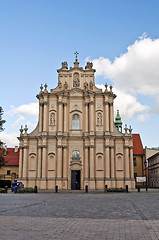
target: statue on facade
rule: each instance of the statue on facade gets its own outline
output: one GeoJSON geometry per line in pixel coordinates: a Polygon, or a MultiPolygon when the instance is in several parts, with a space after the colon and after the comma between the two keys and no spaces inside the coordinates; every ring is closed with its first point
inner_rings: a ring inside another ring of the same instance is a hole
{"type": "Polygon", "coordinates": [[[55,125],[55,115],[56,114],[52,113],[50,115],[50,125],[55,125]]]}
{"type": "Polygon", "coordinates": [[[65,81],[64,85],[64,89],[67,89],[68,87],[68,83],[65,81]]]}
{"type": "Polygon", "coordinates": [[[88,83],[86,82],[85,81],[84,86],[85,90],[88,91],[88,83]]]}
{"type": "Polygon", "coordinates": [[[66,61],[64,62],[62,62],[62,69],[68,69],[68,65],[66,61]]]}
{"type": "Polygon", "coordinates": [[[99,113],[97,115],[97,124],[98,126],[102,126],[102,115],[103,114],[99,113]]]}
{"type": "Polygon", "coordinates": [[[80,87],[80,84],[79,75],[80,74],[76,73],[74,75],[73,83],[73,87],[80,87]]]}
{"type": "Polygon", "coordinates": [[[91,62],[87,62],[87,65],[86,63],[85,69],[92,69],[93,65],[93,63],[91,62]]]}
{"type": "Polygon", "coordinates": [[[61,88],[62,88],[62,84],[60,80],[58,82],[58,87],[61,88]]]}
{"type": "Polygon", "coordinates": [[[93,90],[93,83],[94,82],[90,81],[90,89],[93,90]]]}

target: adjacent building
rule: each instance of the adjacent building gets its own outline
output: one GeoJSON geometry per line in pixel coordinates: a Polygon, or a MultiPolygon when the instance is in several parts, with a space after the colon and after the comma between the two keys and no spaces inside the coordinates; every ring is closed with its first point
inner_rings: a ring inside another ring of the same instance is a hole
{"type": "Polygon", "coordinates": [[[0,180],[9,180],[13,182],[16,179],[14,178],[18,178],[19,174],[19,151],[18,147],[14,147],[16,148],[7,148],[6,151],[6,155],[4,157],[6,161],[6,165],[3,167],[1,167],[0,172],[0,180]]]}
{"type": "Polygon", "coordinates": [[[145,175],[145,164],[144,166],[145,158],[145,154],[142,143],[140,136],[140,134],[132,134],[133,138],[134,138],[133,143],[133,157],[134,173],[134,177],[136,180],[136,177],[144,177],[145,175]]]}
{"type": "Polygon", "coordinates": [[[149,186],[154,187],[159,187],[159,152],[156,153],[148,158],[147,161],[148,159],[148,178],[149,186]]]}
{"type": "Polygon", "coordinates": [[[54,89],[48,90],[46,85],[40,87],[40,91],[37,97],[39,101],[39,120],[37,126],[34,131],[29,134],[27,126],[21,127],[19,141],[20,152],[19,163],[19,179],[23,182],[26,187],[33,187],[37,185],[39,189],[54,189],[56,185],[61,189],[84,189],[85,185],[88,184],[89,189],[104,189],[105,184],[109,187],[125,187],[126,184],[131,188],[135,188],[133,160],[133,142],[132,129],[125,126],[124,130],[124,134],[115,127],[114,120],[114,100],[116,96],[113,92],[112,86],[105,85],[105,92],[95,86],[95,82],[94,75],[95,71],[91,62],[87,62],[85,68],[79,66],[77,55],[73,67],[68,68],[67,62],[63,62],[61,68],[57,70],[58,74],[58,86],[54,89]]]}

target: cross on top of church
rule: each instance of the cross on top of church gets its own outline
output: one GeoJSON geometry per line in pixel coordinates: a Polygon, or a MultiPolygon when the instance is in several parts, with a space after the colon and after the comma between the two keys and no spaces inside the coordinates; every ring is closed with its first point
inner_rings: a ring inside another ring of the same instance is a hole
{"type": "Polygon", "coordinates": [[[80,54],[76,51],[74,54],[76,55],[75,61],[77,62],[78,60],[77,55],[80,54]]]}

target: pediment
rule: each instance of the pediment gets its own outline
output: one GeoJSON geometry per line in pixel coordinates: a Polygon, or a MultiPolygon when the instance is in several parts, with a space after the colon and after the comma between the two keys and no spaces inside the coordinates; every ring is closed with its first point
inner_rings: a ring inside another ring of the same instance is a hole
{"type": "Polygon", "coordinates": [[[70,96],[81,96],[82,98],[83,94],[83,91],[81,89],[77,88],[73,89],[70,91],[70,96]]]}

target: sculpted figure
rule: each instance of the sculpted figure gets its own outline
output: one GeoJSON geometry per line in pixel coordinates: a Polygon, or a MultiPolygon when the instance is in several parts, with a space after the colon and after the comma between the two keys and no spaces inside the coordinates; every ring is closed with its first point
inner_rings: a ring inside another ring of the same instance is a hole
{"type": "Polygon", "coordinates": [[[88,83],[86,82],[85,81],[84,86],[84,87],[87,92],[88,88],[88,83]]]}
{"type": "Polygon", "coordinates": [[[59,79],[58,85],[60,89],[62,86],[62,84],[60,80],[59,79]]]}
{"type": "Polygon", "coordinates": [[[100,126],[102,125],[102,115],[103,114],[99,113],[97,115],[97,125],[100,126]]]}
{"type": "Polygon", "coordinates": [[[55,125],[55,114],[53,113],[51,113],[50,118],[50,125],[55,125]]]}
{"type": "Polygon", "coordinates": [[[64,88],[67,89],[68,87],[68,85],[66,81],[65,80],[64,88]]]}
{"type": "Polygon", "coordinates": [[[80,84],[79,75],[80,74],[76,73],[74,75],[73,83],[73,87],[80,87],[80,84]]]}
{"type": "Polygon", "coordinates": [[[68,69],[68,65],[67,62],[62,62],[62,68],[64,69],[68,69]]]}
{"type": "Polygon", "coordinates": [[[90,89],[93,90],[93,83],[94,82],[90,81],[90,89]]]}

